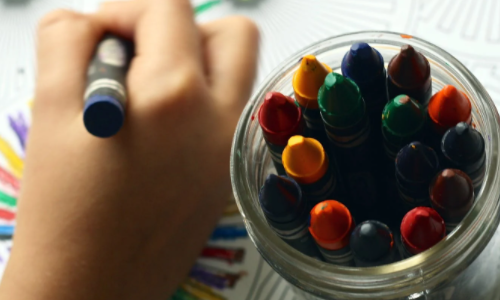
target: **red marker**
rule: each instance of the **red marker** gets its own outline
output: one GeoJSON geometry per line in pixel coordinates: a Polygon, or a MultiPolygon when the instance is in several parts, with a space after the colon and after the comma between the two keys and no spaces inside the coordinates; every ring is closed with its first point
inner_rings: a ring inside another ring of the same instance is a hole
{"type": "Polygon", "coordinates": [[[326,261],[336,265],[353,266],[354,264],[353,255],[349,245],[350,237],[351,233],[355,227],[355,223],[349,211],[344,205],[337,201],[333,200],[327,200],[317,204],[311,211],[311,216],[309,230],[317,244],[326,261]]]}
{"type": "Polygon", "coordinates": [[[430,248],[443,239],[446,235],[446,229],[445,224],[442,218],[434,209],[427,207],[416,207],[407,213],[403,219],[400,227],[403,250],[402,257],[407,258],[420,253],[430,248]]]}
{"type": "Polygon", "coordinates": [[[465,216],[472,207],[474,200],[474,189],[473,184],[468,175],[461,171],[456,169],[445,169],[437,175],[431,183],[430,188],[430,195],[432,207],[443,217],[448,232],[452,231],[465,216]]]}
{"type": "Polygon", "coordinates": [[[261,128],[269,150],[278,174],[282,175],[286,175],[282,162],[282,153],[290,137],[296,135],[303,135],[304,125],[300,108],[296,106],[295,101],[290,97],[284,95],[278,92],[270,92],[266,94],[264,102],[259,110],[258,117],[261,128]]]}

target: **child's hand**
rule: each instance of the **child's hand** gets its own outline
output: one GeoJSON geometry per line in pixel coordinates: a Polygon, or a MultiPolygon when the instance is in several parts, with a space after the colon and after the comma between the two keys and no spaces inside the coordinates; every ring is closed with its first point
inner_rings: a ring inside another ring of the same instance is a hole
{"type": "Polygon", "coordinates": [[[230,195],[229,166],[230,145],[237,120],[251,90],[254,76],[258,37],[255,25],[242,17],[228,18],[199,27],[194,23],[192,9],[187,0],[143,0],[131,2],[105,4],[94,16],[64,11],[52,13],[43,19],[38,30],[38,75],[32,126],[27,147],[27,160],[19,206],[19,215],[12,256],[0,290],[0,299],[48,299],[52,300],[65,299],[166,299],[183,280],[208,237],[230,195]],[[82,121],[83,93],[85,88],[87,67],[96,44],[105,30],[135,40],[136,50],[127,78],[128,100],[125,125],[117,135],[108,139],[95,138],[86,131],[82,121]]]}

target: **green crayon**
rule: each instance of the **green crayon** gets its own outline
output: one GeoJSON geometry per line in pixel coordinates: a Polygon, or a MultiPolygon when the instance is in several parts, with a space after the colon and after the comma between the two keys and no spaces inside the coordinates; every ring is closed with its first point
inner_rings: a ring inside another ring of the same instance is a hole
{"type": "Polygon", "coordinates": [[[404,146],[416,140],[420,140],[422,136],[423,130],[425,124],[426,116],[425,108],[415,100],[406,95],[399,95],[390,101],[384,108],[382,115],[382,133],[385,152],[388,157],[393,163],[399,150],[404,146]]]}
{"type": "Polygon", "coordinates": [[[339,74],[329,73],[326,77],[324,83],[319,90],[318,97],[318,103],[327,135],[331,143],[332,152],[331,156],[337,158],[338,166],[344,182],[350,191],[354,214],[358,211],[357,220],[362,221],[376,206],[379,194],[376,179],[377,162],[381,160],[379,155],[383,155],[381,142],[374,140],[367,113],[365,104],[358,86],[351,80],[339,74]]]}

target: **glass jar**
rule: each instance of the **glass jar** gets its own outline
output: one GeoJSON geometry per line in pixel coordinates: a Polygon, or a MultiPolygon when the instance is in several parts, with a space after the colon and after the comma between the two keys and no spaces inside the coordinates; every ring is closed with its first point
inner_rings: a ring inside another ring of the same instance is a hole
{"type": "Polygon", "coordinates": [[[500,134],[499,129],[500,120],[493,102],[482,85],[458,60],[442,49],[421,39],[391,32],[359,32],[330,38],[317,43],[301,51],[285,61],[270,75],[247,105],[241,117],[235,134],[231,156],[231,175],[234,194],[252,241],[265,260],[284,278],[294,286],[298,296],[307,299],[463,299],[500,299],[500,250],[500,233],[497,229],[499,222],[500,177],[496,176],[500,168],[498,150],[500,134]],[[430,62],[434,93],[449,83],[465,92],[472,102],[473,110],[473,124],[484,136],[486,143],[487,166],[484,184],[472,209],[457,228],[442,241],[427,251],[408,259],[384,266],[365,268],[343,267],[321,262],[303,255],[287,245],[269,228],[259,205],[258,192],[268,174],[274,170],[257,118],[257,113],[266,93],[270,91],[277,91],[293,97],[292,76],[299,66],[301,57],[307,54],[316,55],[320,61],[327,63],[336,72],[340,72],[341,59],[354,42],[367,42],[381,53],[386,63],[399,52],[401,45],[409,44],[426,56],[430,62]]]}

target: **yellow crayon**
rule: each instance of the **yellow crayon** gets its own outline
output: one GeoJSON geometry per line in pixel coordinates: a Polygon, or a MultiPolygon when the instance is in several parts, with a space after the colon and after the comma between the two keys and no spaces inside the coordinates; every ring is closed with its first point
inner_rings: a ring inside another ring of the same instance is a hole
{"type": "Polygon", "coordinates": [[[227,300],[226,298],[214,293],[211,288],[192,279],[188,279],[186,282],[181,285],[181,288],[185,290],[194,296],[200,299],[201,300],[227,300]]]}
{"type": "Polygon", "coordinates": [[[3,154],[7,161],[10,167],[12,174],[19,179],[22,177],[23,170],[24,166],[24,162],[9,144],[7,141],[0,137],[0,152],[3,154]]]}

